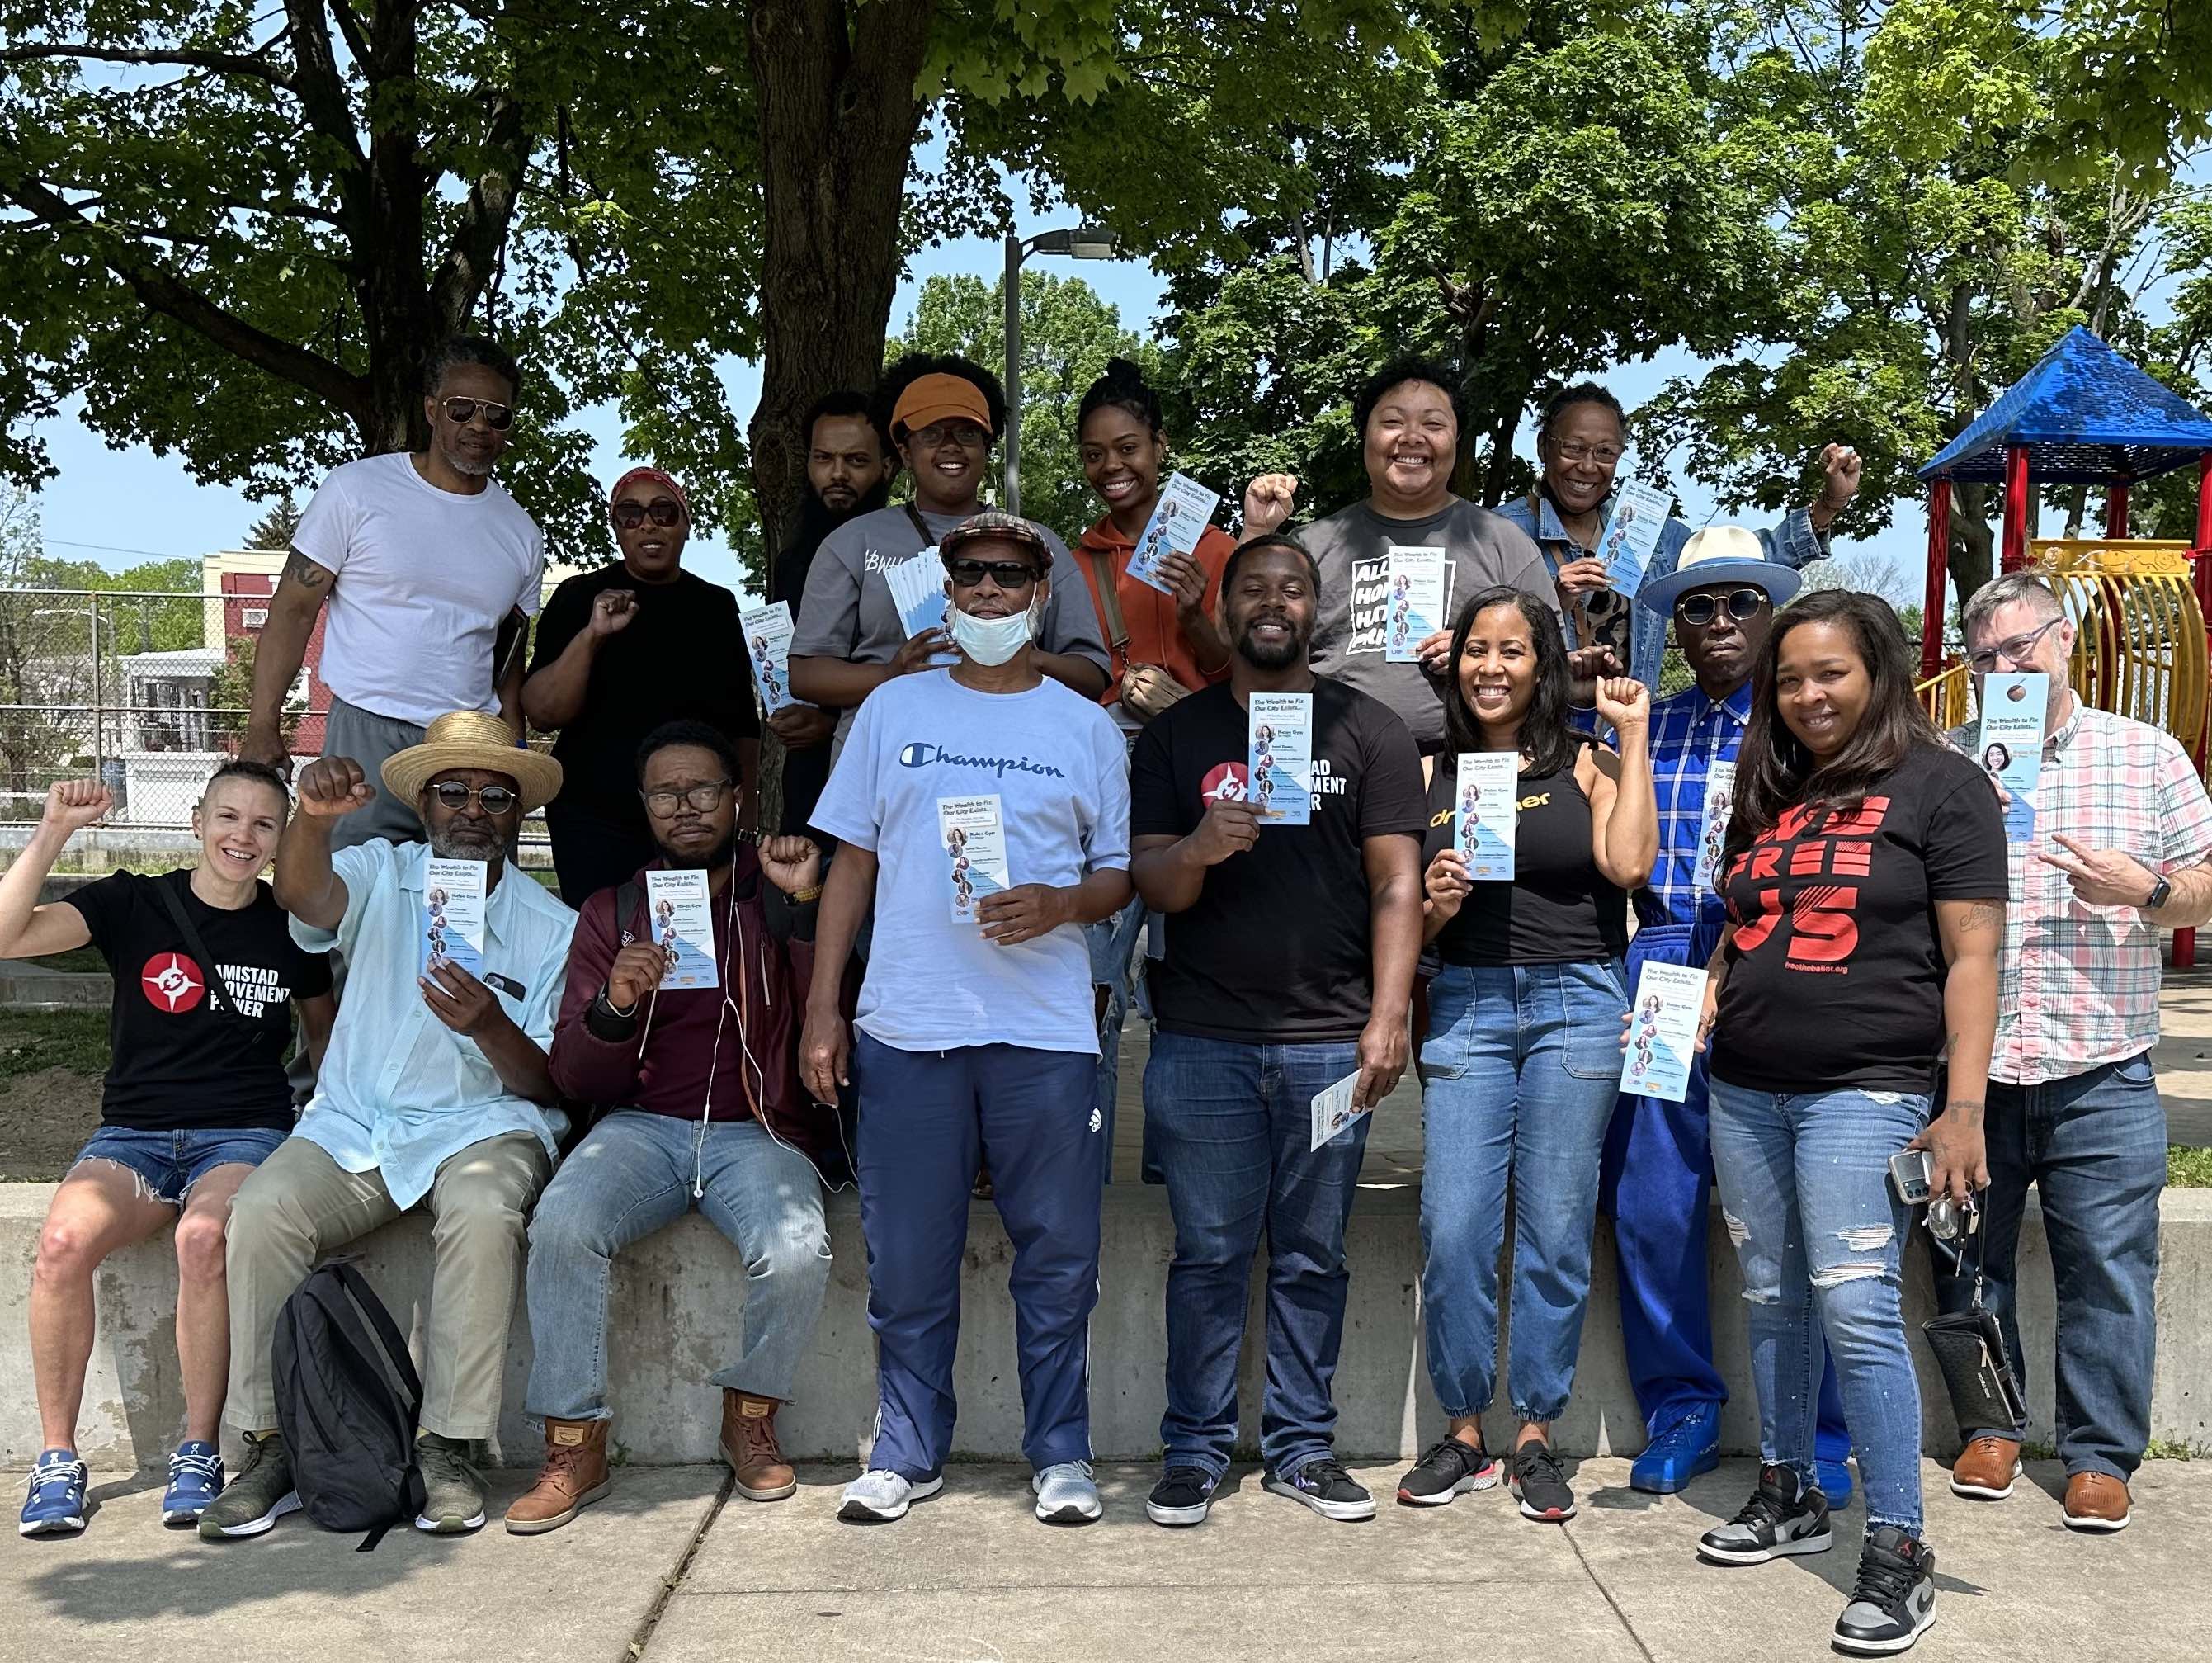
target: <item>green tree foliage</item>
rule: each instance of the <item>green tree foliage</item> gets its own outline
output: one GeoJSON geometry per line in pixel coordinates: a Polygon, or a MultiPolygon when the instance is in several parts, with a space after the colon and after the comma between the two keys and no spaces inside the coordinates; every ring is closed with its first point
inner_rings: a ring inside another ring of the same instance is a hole
{"type": "Polygon", "coordinates": [[[248,527],[240,545],[243,550],[289,551],[301,517],[294,493],[288,491],[248,527]]]}

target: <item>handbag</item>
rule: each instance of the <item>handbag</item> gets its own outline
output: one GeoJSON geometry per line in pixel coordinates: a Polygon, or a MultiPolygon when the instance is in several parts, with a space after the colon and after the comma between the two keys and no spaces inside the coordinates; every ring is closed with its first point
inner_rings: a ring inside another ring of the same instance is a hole
{"type": "Polygon", "coordinates": [[[1139,722],[1149,722],[1191,692],[1161,667],[1131,662],[1127,655],[1128,633],[1118,592],[1118,581],[1106,552],[1086,546],[1085,551],[1092,564],[1096,589],[1113,658],[1123,666],[1119,704],[1139,722]]]}
{"type": "Polygon", "coordinates": [[[2027,1421],[2025,1401],[1996,1315],[1982,1304],[1981,1233],[1972,1235],[1972,1304],[1964,1311],[1936,1317],[1923,1324],[1923,1331],[1943,1380],[1962,1438],[1988,1428],[2018,1428],[2027,1421]]]}

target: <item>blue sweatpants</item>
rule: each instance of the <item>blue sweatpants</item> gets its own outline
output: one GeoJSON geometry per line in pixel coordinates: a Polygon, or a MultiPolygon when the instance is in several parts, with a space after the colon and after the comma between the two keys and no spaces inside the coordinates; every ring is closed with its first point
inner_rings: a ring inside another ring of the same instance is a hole
{"type": "Polygon", "coordinates": [[[951,1448],[957,1412],[954,1381],[962,1270],[972,1188],[980,1165],[987,1167],[1013,1252],[1010,1278],[1024,1412],[1024,1453],[1034,1468],[1091,1459],[1087,1371],[1088,1322],[1097,1299],[1104,1136],[1093,1122],[1096,1057],[996,1044],[928,1052],[902,1051],[859,1034],[852,1069],[859,1100],[857,1178],[870,1280],[869,1321],[878,1340],[879,1406],[871,1467],[893,1470],[914,1482],[937,1477],[951,1448]]]}
{"type": "MultiPolygon", "coordinates": [[[[1726,1402],[1728,1392],[1714,1364],[1707,1274],[1707,1233],[1712,1185],[1706,1066],[1701,1055],[1694,1061],[1686,1099],[1679,1104],[1646,1096],[1621,1095],[1608,1128],[1601,1173],[1600,1207],[1614,1222],[1620,1301],[1627,1368],[1649,1433],[1656,1437],[1690,1410],[1726,1402]]],[[[1641,964],[1702,965],[1708,962],[1721,930],[1717,917],[1693,925],[1643,926],[1630,942],[1624,978],[1632,1000],[1641,964]]],[[[1816,1443],[1819,1459],[1839,1463],[1849,1459],[1851,1447],[1832,1362],[1822,1373],[1816,1443]]]]}

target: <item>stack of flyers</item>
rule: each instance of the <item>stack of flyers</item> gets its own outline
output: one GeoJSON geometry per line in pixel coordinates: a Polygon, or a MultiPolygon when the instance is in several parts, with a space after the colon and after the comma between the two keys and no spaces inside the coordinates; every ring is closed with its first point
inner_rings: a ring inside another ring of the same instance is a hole
{"type": "Polygon", "coordinates": [[[1613,510],[1600,536],[1597,556],[1606,564],[1609,586],[1626,598],[1637,594],[1673,507],[1673,496],[1632,479],[1617,486],[1613,510]]]}
{"type": "Polygon", "coordinates": [[[981,898],[1012,886],[1006,854],[1000,798],[996,795],[945,798],[938,799],[941,844],[946,853],[951,917],[955,923],[975,923],[981,898]]]}
{"type": "Polygon", "coordinates": [[[1310,825],[1311,815],[1312,694],[1309,693],[1255,693],[1249,695],[1248,754],[1251,800],[1261,821],[1286,826],[1310,825]]]}
{"type": "Polygon", "coordinates": [[[1680,1102],[1686,1095],[1707,979],[1704,967],[1673,966],[1646,959],[1641,968],[1632,1004],[1629,1038],[1618,1087],[1620,1093],[1680,1102]]]}
{"type": "Polygon", "coordinates": [[[1386,605],[1386,661],[1395,663],[1419,662],[1419,643],[1445,627],[1448,551],[1441,546],[1391,546],[1388,551],[1386,605]]]}
{"type": "Polygon", "coordinates": [[[1715,761],[1708,764],[1705,798],[1696,861],[1692,880],[1693,891],[1718,890],[1722,852],[1732,810],[1735,762],[1715,761]]]}
{"type": "Polygon", "coordinates": [[[1325,1143],[1346,1131],[1372,1112],[1373,1105],[1354,1107],[1353,1094],[1359,1076],[1357,1071],[1310,1099],[1310,1150],[1318,1150],[1325,1143]]]}
{"type": "Polygon", "coordinates": [[[485,937],[486,863],[475,860],[432,858],[427,862],[423,917],[418,971],[423,974],[449,961],[481,980],[484,973],[483,952],[485,937]]]}
{"type": "Polygon", "coordinates": [[[2007,795],[2004,818],[2008,844],[2019,845],[2033,841],[2036,819],[2036,797],[2047,707],[2048,676],[2040,673],[1990,673],[1983,678],[1978,758],[2007,795]]]}
{"type": "Polygon", "coordinates": [[[1454,846],[1465,859],[1469,878],[1476,881],[1510,881],[1515,874],[1518,756],[1515,752],[1485,752],[1457,755],[1453,807],[1454,846]]]}
{"type": "Polygon", "coordinates": [[[1173,588],[1158,575],[1158,562],[1169,553],[1190,554],[1218,505],[1219,496],[1179,472],[1172,474],[1161,491],[1153,511],[1135,545],[1127,570],[1127,576],[1170,595],[1173,588]]]}
{"type": "Polygon", "coordinates": [[[789,651],[794,627],[788,602],[779,600],[741,612],[741,629],[749,649],[753,676],[767,715],[773,716],[781,710],[805,703],[796,699],[790,691],[787,671],[789,651]]]}
{"type": "Polygon", "coordinates": [[[908,639],[927,630],[946,625],[949,603],[945,589],[945,571],[936,545],[923,548],[915,557],[884,567],[884,576],[908,639]]]}
{"type": "Polygon", "coordinates": [[[682,870],[657,870],[646,873],[653,941],[662,950],[665,967],[659,987],[665,990],[710,989],[720,985],[706,871],[696,868],[682,870]]]}

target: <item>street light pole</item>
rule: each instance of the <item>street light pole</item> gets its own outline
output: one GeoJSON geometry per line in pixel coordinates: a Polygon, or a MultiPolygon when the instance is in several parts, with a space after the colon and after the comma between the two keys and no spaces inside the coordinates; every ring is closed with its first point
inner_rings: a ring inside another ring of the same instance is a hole
{"type": "Polygon", "coordinates": [[[1020,514],[1020,354],[1021,349],[1020,271],[1029,253],[1060,254],[1080,259],[1112,259],[1118,244],[1118,235],[1103,228],[1087,225],[1076,228],[1044,232],[1024,241],[1009,231],[1005,241],[1006,262],[1002,284],[1005,350],[1003,386],[1006,404],[1005,435],[1005,510],[1020,514]]]}

